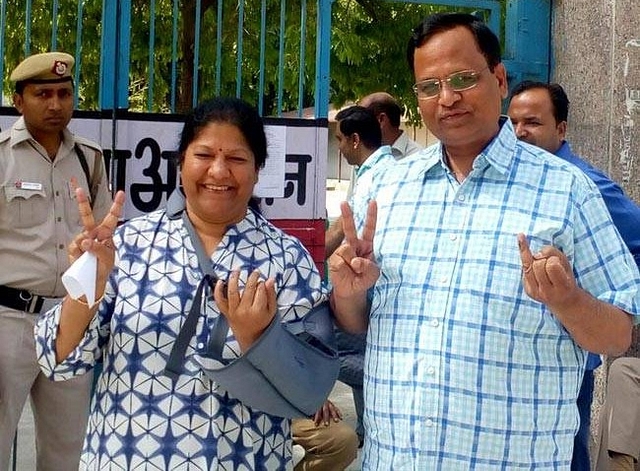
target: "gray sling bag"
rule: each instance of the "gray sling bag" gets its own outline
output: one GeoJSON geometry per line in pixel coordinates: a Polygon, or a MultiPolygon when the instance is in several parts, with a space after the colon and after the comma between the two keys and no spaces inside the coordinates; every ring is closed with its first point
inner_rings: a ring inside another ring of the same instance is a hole
{"type": "MultiPolygon", "coordinates": [[[[221,358],[228,330],[228,323],[223,314],[219,316],[211,333],[204,359],[207,365],[199,365],[207,377],[218,384],[232,396],[238,399],[248,406],[276,416],[291,418],[311,416],[318,410],[328,396],[337,378],[340,366],[337,354],[331,347],[333,340],[333,325],[327,301],[311,309],[300,321],[283,324],[278,313],[259,339],[241,357],[231,360],[221,358]]],[[[171,351],[164,373],[175,381],[182,371],[187,347],[195,332],[207,284],[215,283],[218,279],[213,272],[213,268],[184,209],[184,196],[177,189],[171,196],[167,205],[167,215],[174,220],[181,216],[197,253],[200,266],[205,275],[197,288],[192,306],[171,351]]]]}

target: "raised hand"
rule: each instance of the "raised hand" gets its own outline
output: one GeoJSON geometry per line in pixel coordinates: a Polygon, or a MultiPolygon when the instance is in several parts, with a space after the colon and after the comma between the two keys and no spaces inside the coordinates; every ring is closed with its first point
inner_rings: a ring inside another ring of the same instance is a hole
{"type": "Polygon", "coordinates": [[[249,276],[244,289],[241,294],[239,286],[239,272],[233,271],[226,286],[222,280],[218,280],[214,289],[214,299],[220,310],[227,320],[242,351],[246,351],[261,335],[273,320],[277,309],[277,298],[275,290],[275,280],[269,277],[266,281],[260,280],[260,271],[254,270],[249,276]]]}
{"type": "Polygon", "coordinates": [[[98,265],[96,288],[96,297],[99,298],[103,292],[109,274],[113,268],[115,256],[115,248],[113,242],[113,235],[122,212],[126,196],[122,190],[117,192],[109,212],[97,226],[85,191],[80,187],[76,187],[75,192],[82,224],[84,230],[74,238],[68,247],[68,256],[71,264],[85,252],[91,252],[97,257],[98,265]]]}
{"type": "MultiPolygon", "coordinates": [[[[125,193],[120,191],[116,194],[109,212],[100,223],[96,225],[88,199],[83,189],[76,186],[75,192],[84,231],[76,236],[68,247],[68,256],[71,264],[85,252],[93,253],[97,259],[96,299],[100,300],[104,292],[107,279],[113,268],[115,256],[115,249],[112,238],[122,212],[125,199],[125,193]]],[[[91,319],[95,314],[99,301],[92,306],[88,306],[85,299],[76,300],[66,297],[63,303],[56,341],[56,361],[60,362],[68,356],[77,346],[82,338],[91,319]]]]}
{"type": "Polygon", "coordinates": [[[375,201],[371,201],[368,206],[362,236],[358,237],[351,209],[346,201],[341,203],[342,221],[345,238],[345,242],[336,249],[328,261],[328,266],[330,278],[333,288],[334,294],[341,297],[346,297],[364,292],[373,285],[378,278],[380,273],[379,268],[375,262],[373,251],[373,242],[376,225],[377,206],[375,201]]]}
{"type": "Polygon", "coordinates": [[[531,298],[544,304],[553,311],[564,308],[579,292],[573,272],[566,255],[556,248],[551,246],[544,246],[535,256],[531,251],[526,236],[521,233],[517,235],[522,267],[524,290],[531,298]]]}

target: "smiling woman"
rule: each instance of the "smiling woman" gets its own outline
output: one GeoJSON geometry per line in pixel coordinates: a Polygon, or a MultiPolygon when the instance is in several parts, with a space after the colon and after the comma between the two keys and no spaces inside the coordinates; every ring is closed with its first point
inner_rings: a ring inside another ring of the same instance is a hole
{"type": "Polygon", "coordinates": [[[226,231],[228,225],[236,223],[245,217],[248,202],[258,179],[258,170],[264,166],[266,155],[266,137],[251,131],[261,126],[260,118],[239,106],[238,102],[228,102],[226,110],[217,103],[219,102],[205,102],[198,111],[201,116],[193,116],[193,120],[186,123],[179,151],[179,161],[182,184],[186,198],[188,214],[202,238],[206,249],[213,249],[226,231]],[[191,139],[187,146],[185,139],[191,139]],[[198,128],[192,131],[191,126],[198,128]]]}
{"type": "MultiPolygon", "coordinates": [[[[330,331],[326,291],[312,258],[300,242],[276,228],[249,206],[257,175],[266,158],[266,140],[262,121],[255,109],[237,98],[216,98],[197,107],[186,120],[178,152],[182,187],[171,196],[167,208],[117,225],[125,194],[118,193],[109,215],[97,227],[92,218],[83,217],[84,230],[69,246],[70,259],[76,259],[86,250],[98,256],[97,296],[103,293],[103,301],[93,307],[69,298],[41,319],[37,328],[39,364],[52,379],[63,380],[87,373],[101,357],[105,363],[98,379],[80,469],[127,468],[134,462],[153,469],[292,469],[290,417],[313,415],[327,397],[338,374],[337,355],[323,342],[331,340],[322,333],[330,331]]],[[[87,199],[81,190],[77,195],[81,214],[87,214],[87,199]]]]}

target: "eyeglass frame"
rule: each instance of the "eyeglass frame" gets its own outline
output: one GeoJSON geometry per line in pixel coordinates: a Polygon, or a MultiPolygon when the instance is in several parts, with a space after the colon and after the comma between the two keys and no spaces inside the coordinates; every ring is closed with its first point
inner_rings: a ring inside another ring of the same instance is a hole
{"type": "Polygon", "coordinates": [[[466,69],[455,72],[441,79],[439,78],[429,78],[416,82],[412,87],[413,90],[418,100],[430,100],[439,96],[442,91],[444,82],[452,91],[459,92],[466,91],[475,88],[479,83],[480,77],[487,69],[491,69],[489,65],[478,71],[471,69],[466,69]],[[451,86],[451,80],[461,74],[471,74],[475,80],[473,84],[467,87],[457,89],[451,86]],[[438,92],[435,94],[430,96],[426,96],[419,94],[417,86],[426,82],[438,83],[438,92]]]}

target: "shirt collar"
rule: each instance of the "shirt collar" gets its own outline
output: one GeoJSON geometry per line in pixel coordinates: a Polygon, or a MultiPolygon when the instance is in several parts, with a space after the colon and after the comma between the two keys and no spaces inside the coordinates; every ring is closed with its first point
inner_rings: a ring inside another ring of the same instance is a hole
{"type": "Polygon", "coordinates": [[[408,136],[403,130],[399,137],[395,140],[391,146],[391,151],[394,156],[403,156],[407,153],[408,140],[408,136]]]}
{"type": "MultiPolygon", "coordinates": [[[[505,175],[508,173],[512,165],[515,149],[517,145],[517,138],[512,124],[506,115],[499,118],[499,132],[487,145],[474,160],[473,169],[479,169],[484,168],[489,165],[495,168],[500,174],[505,175]]],[[[440,167],[445,173],[447,170],[444,148],[441,142],[439,142],[428,149],[425,162],[425,171],[430,171],[438,162],[440,167]]]]}
{"type": "Polygon", "coordinates": [[[381,161],[391,156],[391,146],[385,145],[380,147],[369,156],[361,165],[356,168],[356,176],[360,176],[360,175],[376,165],[381,161]]]}
{"type": "Polygon", "coordinates": [[[560,147],[554,154],[566,160],[573,157],[573,153],[569,144],[566,140],[563,140],[563,141],[560,147]]]}
{"type": "MultiPolygon", "coordinates": [[[[518,142],[511,120],[506,116],[500,116],[499,121],[500,129],[498,133],[483,150],[478,157],[485,161],[496,169],[500,174],[504,175],[508,174],[512,166],[516,147],[518,142]]],[[[474,161],[474,168],[476,167],[474,161]]]]}
{"type": "MultiPolygon", "coordinates": [[[[22,142],[29,141],[37,142],[30,133],[27,128],[23,117],[21,116],[12,127],[11,133],[10,144],[12,147],[22,143],[22,142]]],[[[63,139],[60,145],[68,148],[72,148],[73,136],[66,126],[62,131],[63,139]]]]}

